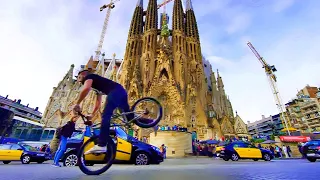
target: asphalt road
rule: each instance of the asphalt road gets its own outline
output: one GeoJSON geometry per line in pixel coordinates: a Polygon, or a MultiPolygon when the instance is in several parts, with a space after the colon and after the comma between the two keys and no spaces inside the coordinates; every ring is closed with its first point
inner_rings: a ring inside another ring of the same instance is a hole
{"type": "Polygon", "coordinates": [[[64,180],[85,180],[89,179],[100,180],[98,179],[109,180],[216,180],[281,180],[315,180],[320,178],[320,160],[315,163],[311,163],[306,160],[274,160],[270,162],[260,161],[256,162],[249,160],[241,160],[237,162],[218,160],[203,158],[189,158],[187,159],[169,159],[160,165],[139,166],[131,165],[114,165],[105,173],[99,176],[88,176],[82,173],[77,167],[69,168],[65,167],[57,168],[52,167],[49,162],[42,164],[35,164],[23,165],[19,162],[12,163],[8,165],[0,164],[0,180],[64,180]]]}

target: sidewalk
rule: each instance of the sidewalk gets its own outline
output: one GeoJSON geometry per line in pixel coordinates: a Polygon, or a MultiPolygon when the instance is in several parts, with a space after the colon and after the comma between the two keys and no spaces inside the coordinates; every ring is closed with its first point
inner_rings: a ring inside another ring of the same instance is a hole
{"type": "Polygon", "coordinates": [[[297,160],[304,159],[306,158],[298,157],[291,157],[289,158],[275,158],[272,160],[297,160]]]}

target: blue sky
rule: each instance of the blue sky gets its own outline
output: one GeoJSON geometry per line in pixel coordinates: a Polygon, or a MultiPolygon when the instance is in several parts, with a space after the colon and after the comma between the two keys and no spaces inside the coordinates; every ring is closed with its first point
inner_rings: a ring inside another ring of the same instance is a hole
{"type": "MultiPolygon", "coordinates": [[[[320,44],[320,36],[318,32],[320,28],[318,8],[320,6],[320,2],[316,0],[193,0],[193,5],[198,23],[203,54],[212,64],[214,70],[219,68],[227,91],[235,109],[245,122],[259,120],[262,114],[266,116],[276,114],[277,110],[266,76],[258,61],[246,45],[246,41],[251,41],[258,51],[270,64],[274,64],[277,68],[278,84],[284,103],[294,97],[297,91],[306,85],[319,86],[318,70],[320,66],[320,52],[318,48],[320,44]]],[[[94,52],[96,48],[106,12],[100,12],[99,7],[110,0],[82,0],[28,0],[10,1],[0,1],[0,25],[1,29],[0,38],[0,45],[1,65],[0,78],[1,82],[0,95],[8,95],[14,99],[22,98],[22,103],[29,104],[33,107],[39,106],[41,111],[43,111],[52,92],[52,87],[57,85],[68,70],[71,64],[79,65],[85,63],[94,52]]],[[[115,52],[118,58],[123,58],[127,35],[136,0],[120,0],[112,12],[103,49],[109,57],[115,52]]],[[[167,10],[171,17],[173,3],[169,3],[167,10]]],[[[147,0],[143,3],[147,6],[147,0]]]]}

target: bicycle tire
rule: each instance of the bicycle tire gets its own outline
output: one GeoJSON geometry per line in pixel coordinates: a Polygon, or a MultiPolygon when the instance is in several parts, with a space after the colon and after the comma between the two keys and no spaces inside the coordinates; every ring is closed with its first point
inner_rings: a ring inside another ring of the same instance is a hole
{"type": "Polygon", "coordinates": [[[155,126],[159,123],[162,118],[163,114],[163,110],[162,106],[159,101],[154,98],[150,97],[143,97],[145,98],[138,99],[133,105],[131,109],[131,110],[133,113],[137,105],[141,102],[146,100],[155,102],[158,106],[159,108],[159,112],[158,116],[152,123],[148,124],[143,123],[138,120],[140,119],[135,120],[134,123],[138,126],[142,128],[150,128],[155,126]]]}
{"type": "Polygon", "coordinates": [[[107,163],[104,167],[99,170],[95,171],[91,171],[88,169],[87,169],[85,164],[83,161],[82,155],[84,154],[84,149],[88,144],[93,142],[97,140],[98,138],[98,136],[93,136],[95,137],[92,137],[83,144],[80,149],[78,154],[79,166],[80,170],[84,173],[88,175],[99,175],[107,171],[112,165],[115,158],[116,152],[116,148],[114,142],[111,137],[107,138],[107,154],[105,157],[105,159],[109,159],[107,163]]]}

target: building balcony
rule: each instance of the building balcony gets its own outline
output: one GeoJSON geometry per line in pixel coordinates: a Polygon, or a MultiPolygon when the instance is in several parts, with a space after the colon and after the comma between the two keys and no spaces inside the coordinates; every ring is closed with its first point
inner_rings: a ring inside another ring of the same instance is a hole
{"type": "Polygon", "coordinates": [[[308,114],[312,114],[317,112],[320,110],[318,108],[314,108],[314,109],[304,111],[303,113],[304,115],[308,114]]]}
{"type": "Polygon", "coordinates": [[[315,101],[310,101],[302,103],[301,108],[304,109],[310,108],[315,106],[316,108],[317,106],[317,102],[315,101]]]}

